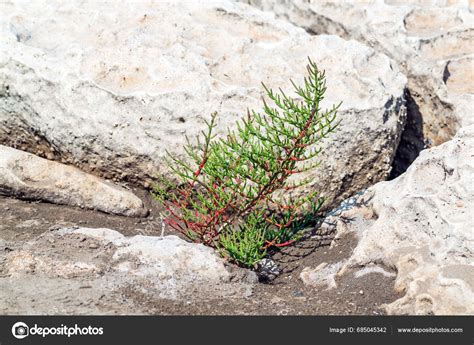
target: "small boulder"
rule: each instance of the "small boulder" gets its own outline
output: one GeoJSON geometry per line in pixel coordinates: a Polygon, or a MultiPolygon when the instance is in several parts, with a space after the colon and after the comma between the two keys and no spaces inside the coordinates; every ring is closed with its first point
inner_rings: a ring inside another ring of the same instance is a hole
{"type": "Polygon", "coordinates": [[[0,145],[0,194],[31,200],[37,200],[97,210],[107,213],[128,216],[145,217],[147,212],[142,201],[132,193],[118,186],[112,184],[99,178],[81,171],[77,168],[41,158],[35,155],[0,145]]]}
{"type": "Polygon", "coordinates": [[[0,284],[0,302],[0,314],[101,314],[105,313],[134,314],[150,314],[150,306],[166,304],[166,300],[191,302],[227,297],[248,297],[252,292],[253,283],[248,279],[231,279],[225,260],[218,256],[214,250],[201,244],[190,243],[175,236],[147,236],[139,235],[128,237],[114,230],[103,228],[63,228],[42,234],[36,238],[18,245],[11,251],[0,251],[0,260],[2,271],[0,284]]]}
{"type": "Polygon", "coordinates": [[[403,297],[385,306],[388,314],[474,314],[474,222],[472,214],[474,207],[473,171],[474,159],[474,125],[460,130],[455,138],[437,147],[422,151],[420,155],[405,173],[391,181],[381,182],[368,189],[351,208],[341,214],[345,222],[332,222],[337,228],[336,239],[352,233],[358,237],[358,244],[339,272],[342,275],[350,269],[376,265],[393,269],[397,271],[395,290],[404,293],[403,297]]]}

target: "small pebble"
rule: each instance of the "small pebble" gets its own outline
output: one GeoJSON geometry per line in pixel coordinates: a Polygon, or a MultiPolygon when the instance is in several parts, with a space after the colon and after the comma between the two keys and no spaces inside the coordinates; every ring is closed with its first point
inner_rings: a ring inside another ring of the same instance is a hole
{"type": "Polygon", "coordinates": [[[293,296],[296,297],[303,297],[304,295],[304,293],[302,291],[298,290],[297,290],[293,292],[293,296]]]}

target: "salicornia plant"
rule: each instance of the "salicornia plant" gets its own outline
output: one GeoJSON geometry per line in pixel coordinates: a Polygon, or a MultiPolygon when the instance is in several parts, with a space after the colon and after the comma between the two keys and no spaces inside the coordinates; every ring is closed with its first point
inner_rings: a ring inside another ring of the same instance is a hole
{"type": "Polygon", "coordinates": [[[320,165],[316,158],[321,151],[320,142],[337,128],[336,116],[339,105],[323,112],[320,107],[326,90],[325,73],[318,70],[316,65],[310,59],[303,87],[292,84],[299,99],[287,96],[280,88],[278,92],[263,86],[270,101],[264,100],[262,112],[248,110],[244,119],[238,122],[235,130],[228,130],[227,135],[218,138],[213,134],[216,124],[216,113],[212,114],[210,121],[195,145],[188,142],[184,149],[190,159],[182,160],[169,154],[168,162],[178,181],[168,179],[163,177],[155,189],[155,197],[164,204],[170,215],[166,220],[167,224],[193,241],[200,242],[217,249],[225,256],[240,264],[250,267],[265,256],[268,250],[289,245],[298,239],[302,229],[313,223],[323,201],[315,190],[302,196],[301,187],[311,182],[311,177],[296,179],[289,177],[309,171],[320,165]]]}

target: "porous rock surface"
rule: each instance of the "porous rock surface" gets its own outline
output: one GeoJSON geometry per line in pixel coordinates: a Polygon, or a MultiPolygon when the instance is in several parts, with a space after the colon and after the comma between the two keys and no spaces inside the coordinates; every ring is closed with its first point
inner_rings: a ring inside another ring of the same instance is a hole
{"type": "Polygon", "coordinates": [[[289,77],[301,84],[308,55],[326,72],[328,91],[323,108],[342,101],[340,112],[341,125],[339,131],[323,144],[328,148],[321,159],[323,163],[319,171],[314,173],[314,183],[326,197],[327,207],[388,175],[405,119],[404,91],[406,78],[388,57],[363,44],[329,35],[313,36],[301,29],[245,4],[220,0],[208,2],[136,2],[113,6],[104,2],[86,1],[82,3],[53,1],[47,3],[1,2],[0,26],[0,143],[74,165],[88,172],[94,172],[106,178],[130,182],[148,187],[155,177],[169,172],[163,159],[166,150],[182,155],[186,135],[193,139],[205,126],[204,122],[214,110],[220,113],[218,133],[222,133],[250,108],[260,108],[261,81],[270,87],[290,88],[289,77]]]}
{"type": "Polygon", "coordinates": [[[386,1],[350,2],[287,0],[246,0],[257,7],[274,13],[280,18],[285,19],[303,28],[312,34],[335,34],[347,39],[355,39],[385,54],[396,61],[408,79],[408,89],[407,100],[408,110],[407,129],[404,133],[402,140],[404,144],[399,153],[401,172],[405,171],[421,149],[437,145],[451,139],[460,128],[474,123],[472,108],[474,101],[474,76],[473,72],[474,34],[474,3],[470,1],[386,1]]]}
{"type": "Polygon", "coordinates": [[[0,145],[0,194],[31,200],[37,200],[97,210],[108,213],[129,216],[144,216],[148,213],[141,200],[131,192],[97,177],[83,172],[77,168],[41,158],[32,154],[0,145]]]}
{"type": "Polygon", "coordinates": [[[224,262],[212,249],[199,244],[189,243],[173,235],[161,237],[140,235],[127,237],[112,229],[88,228],[62,228],[44,234],[33,240],[11,246],[3,242],[1,246],[10,249],[1,251],[0,306],[5,312],[14,310],[18,314],[132,313],[146,313],[138,305],[133,308],[133,301],[125,301],[122,296],[127,291],[134,291],[135,295],[143,295],[150,299],[187,299],[223,296],[229,297],[234,295],[243,296],[251,293],[251,283],[230,283],[230,274],[225,267],[224,262]]]}
{"type": "Polygon", "coordinates": [[[392,181],[378,183],[357,197],[357,202],[331,222],[336,224],[337,239],[351,233],[356,235],[359,242],[348,260],[344,261],[339,275],[354,270],[377,267],[381,270],[389,269],[397,271],[395,289],[404,293],[403,297],[385,306],[388,314],[474,314],[474,218],[472,212],[474,205],[474,125],[460,130],[455,138],[437,147],[422,151],[420,155],[405,173],[392,181]]]}

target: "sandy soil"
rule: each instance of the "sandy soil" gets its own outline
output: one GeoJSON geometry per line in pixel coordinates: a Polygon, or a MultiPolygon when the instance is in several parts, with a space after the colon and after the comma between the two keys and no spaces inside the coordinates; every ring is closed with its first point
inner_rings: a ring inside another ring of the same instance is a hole
{"type": "MultiPolygon", "coordinates": [[[[313,268],[323,262],[337,262],[349,256],[356,243],[355,238],[345,237],[329,248],[330,240],[322,241],[310,238],[274,255],[273,259],[279,264],[284,272],[270,284],[257,283],[251,296],[239,298],[215,298],[211,295],[197,301],[192,299],[174,300],[159,299],[138,292],[134,289],[122,289],[120,298],[103,298],[97,295],[97,300],[91,302],[91,306],[84,305],[74,310],[82,314],[112,313],[117,314],[181,314],[192,315],[197,314],[216,315],[242,314],[251,315],[284,315],[327,314],[344,315],[355,314],[376,315],[383,314],[382,304],[391,302],[402,297],[393,290],[394,278],[375,273],[371,273],[357,279],[351,271],[341,277],[336,278],[337,288],[329,290],[305,286],[299,277],[302,269],[309,266],[313,268]]],[[[0,250],[11,251],[15,246],[32,239],[50,230],[65,226],[102,227],[114,229],[126,235],[144,234],[151,235],[161,235],[161,223],[159,219],[160,208],[145,191],[135,191],[145,202],[151,213],[147,218],[130,218],[117,216],[65,206],[19,200],[0,196],[0,250]]],[[[72,283],[69,289],[66,281],[61,293],[65,299],[81,293],[84,289],[72,283]]],[[[15,306],[1,306],[2,312],[16,314],[15,306]]],[[[33,276],[31,281],[24,284],[34,287],[33,276]]]]}

